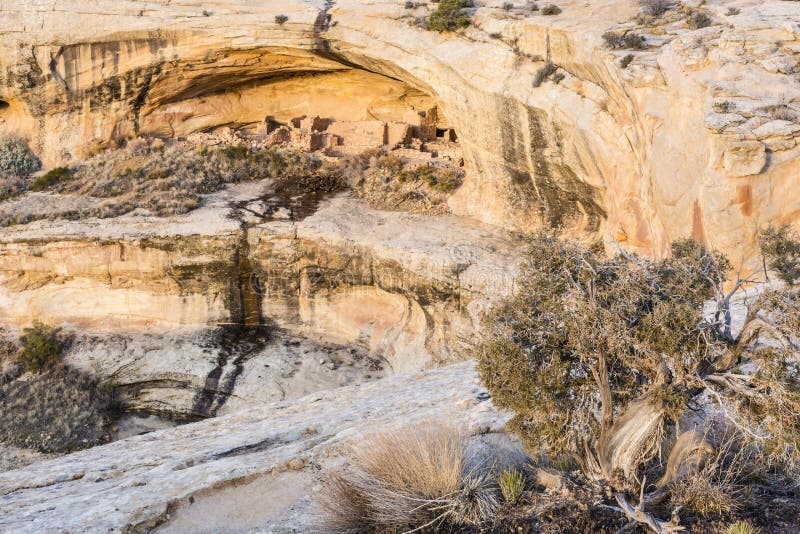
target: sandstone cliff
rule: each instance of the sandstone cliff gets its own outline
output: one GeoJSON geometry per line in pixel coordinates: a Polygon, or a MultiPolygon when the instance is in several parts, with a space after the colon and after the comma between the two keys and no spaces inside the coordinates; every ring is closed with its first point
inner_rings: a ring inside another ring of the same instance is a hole
{"type": "Polygon", "coordinates": [[[694,30],[682,18],[636,29],[648,42],[624,70],[618,60],[628,52],[605,50],[601,37],[605,31],[636,28],[634,3],[615,0],[596,2],[561,1],[562,14],[550,17],[520,9],[504,10],[500,2],[486,2],[474,11],[473,26],[461,34],[428,33],[413,24],[428,8],[405,9],[403,1],[323,0],[252,3],[243,0],[162,2],[45,0],[33,3],[11,0],[0,5],[4,24],[0,31],[0,130],[27,134],[49,165],[79,158],[103,145],[136,133],[181,135],[222,125],[249,126],[269,115],[284,119],[305,114],[335,115],[350,120],[373,118],[392,120],[435,104],[440,109],[439,128],[454,128],[462,145],[468,176],[465,184],[450,201],[453,212],[524,231],[545,223],[587,238],[601,237],[611,250],[618,241],[631,250],[662,256],[673,238],[690,235],[737,257],[753,257],[755,232],[765,224],[795,221],[800,201],[791,188],[800,167],[797,64],[800,15],[794,3],[780,0],[704,3],[712,25],[694,30]],[[558,79],[536,80],[547,61],[557,66],[558,79]],[[725,15],[730,6],[741,9],[738,15],[725,15]],[[282,25],[276,21],[277,14],[289,17],[282,25]]]}

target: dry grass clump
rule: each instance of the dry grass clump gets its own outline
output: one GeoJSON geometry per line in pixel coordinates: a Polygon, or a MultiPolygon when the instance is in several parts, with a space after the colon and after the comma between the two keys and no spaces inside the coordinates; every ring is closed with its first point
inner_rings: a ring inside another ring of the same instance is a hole
{"type": "Polygon", "coordinates": [[[758,502],[763,496],[757,486],[769,493],[768,487],[785,485],[787,474],[782,468],[774,469],[773,463],[764,449],[760,444],[754,443],[740,430],[713,423],[710,431],[704,438],[715,444],[712,453],[676,479],[670,486],[670,502],[699,518],[743,518],[749,509],[760,506],[758,502]],[[777,478],[772,475],[778,471],[784,473],[777,478]]]}
{"type": "Polygon", "coordinates": [[[467,472],[467,439],[458,428],[428,424],[384,433],[373,436],[354,451],[349,468],[329,475],[324,484],[320,499],[327,530],[338,532],[399,532],[425,528],[441,528],[449,525],[476,524],[491,516],[498,506],[496,491],[487,472],[467,472]]]}

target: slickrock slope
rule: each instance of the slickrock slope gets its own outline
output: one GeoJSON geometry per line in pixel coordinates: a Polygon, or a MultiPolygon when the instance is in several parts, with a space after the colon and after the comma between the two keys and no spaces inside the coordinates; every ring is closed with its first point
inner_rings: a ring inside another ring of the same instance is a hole
{"type": "Polygon", "coordinates": [[[647,49],[633,52],[633,62],[623,70],[618,61],[630,51],[604,49],[602,33],[636,28],[634,2],[619,0],[561,0],[562,14],[550,17],[516,8],[506,12],[499,1],[481,2],[473,17],[474,25],[462,34],[439,35],[413,25],[429,8],[406,9],[400,0],[365,0],[254,2],[242,0],[159,2],[115,0],[46,0],[35,2],[8,0],[0,4],[3,26],[0,30],[0,129],[29,135],[49,165],[77,158],[101,146],[135,133],[184,134],[221,125],[253,126],[269,114],[283,120],[309,113],[355,120],[370,118],[394,120],[434,103],[440,110],[439,127],[453,127],[463,147],[468,179],[450,203],[455,212],[507,227],[529,229],[543,223],[559,226],[576,235],[601,237],[610,248],[616,241],[633,250],[660,256],[675,237],[691,235],[736,257],[752,257],[756,230],[768,223],[796,220],[800,199],[792,190],[800,165],[797,68],[800,14],[795,3],[781,0],[723,2],[712,0],[699,7],[711,17],[711,26],[694,30],[680,17],[636,30],[647,38],[647,49]],[[558,70],[538,84],[537,75],[549,60],[558,70]],[[738,15],[725,15],[731,6],[741,10],[738,15]],[[289,17],[283,25],[276,22],[277,14],[289,17]]]}
{"type": "MultiPolygon", "coordinates": [[[[501,430],[506,417],[496,413],[477,379],[473,363],[462,363],[422,374],[397,376],[360,387],[348,387],[303,398],[291,403],[280,402],[190,425],[131,438],[54,460],[39,463],[20,470],[0,473],[0,530],[18,532],[143,532],[167,521],[177,507],[186,507],[208,494],[236,484],[258,483],[263,501],[253,501],[254,508],[236,518],[246,522],[250,513],[263,519],[258,526],[261,531],[283,525],[307,532],[313,519],[308,499],[318,467],[336,459],[347,446],[383,428],[431,420],[458,423],[475,433],[501,430]],[[286,518],[292,505],[298,515],[286,518]]],[[[218,522],[221,516],[211,515],[194,524],[211,531],[238,528],[232,517],[228,523],[218,522]]]]}

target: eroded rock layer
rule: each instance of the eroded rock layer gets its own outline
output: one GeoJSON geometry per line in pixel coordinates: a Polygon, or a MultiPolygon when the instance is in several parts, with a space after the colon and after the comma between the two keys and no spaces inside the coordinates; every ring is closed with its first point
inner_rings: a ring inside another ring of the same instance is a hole
{"type": "Polygon", "coordinates": [[[21,327],[38,320],[54,324],[64,323],[88,332],[155,335],[190,329],[249,328],[283,329],[301,335],[324,336],[336,342],[360,346],[386,361],[394,372],[416,370],[438,362],[462,359],[476,342],[480,321],[491,303],[512,290],[516,265],[524,248],[514,237],[450,216],[429,216],[370,210],[363,201],[341,196],[325,201],[316,213],[300,221],[284,220],[244,223],[226,203],[212,203],[187,215],[168,218],[132,217],[74,222],[42,221],[0,230],[0,322],[21,327]]]}

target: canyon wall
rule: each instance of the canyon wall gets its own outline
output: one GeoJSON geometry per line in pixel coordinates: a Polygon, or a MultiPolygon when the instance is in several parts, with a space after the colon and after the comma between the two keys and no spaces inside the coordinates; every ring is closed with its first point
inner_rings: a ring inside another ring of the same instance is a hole
{"type": "MultiPolygon", "coordinates": [[[[37,221],[27,225],[0,229],[0,324],[22,327],[38,320],[52,324],[65,324],[88,333],[161,335],[229,326],[255,328],[261,325],[301,335],[319,335],[336,342],[359,346],[387,362],[393,372],[413,371],[438,363],[463,359],[477,339],[481,320],[491,303],[512,292],[517,263],[524,248],[510,236],[499,235],[482,226],[450,216],[436,217],[373,210],[355,198],[337,197],[325,202],[316,213],[301,221],[279,220],[243,225],[235,210],[220,202],[174,218],[120,217],[113,220],[37,221]]],[[[114,370],[94,369],[102,375],[112,375],[114,370]]],[[[197,355],[204,362],[210,357],[197,355]]]]}
{"type": "Polygon", "coordinates": [[[405,9],[403,1],[323,0],[252,3],[244,0],[163,2],[44,0],[33,3],[13,0],[0,3],[3,26],[0,30],[0,131],[26,135],[49,166],[74,160],[136,134],[179,135],[226,125],[248,128],[268,114],[286,121],[291,115],[318,114],[349,120],[372,118],[391,120],[438,105],[442,127],[453,127],[463,148],[467,180],[450,202],[453,212],[506,228],[528,230],[546,224],[587,240],[602,239],[610,251],[621,246],[653,256],[664,256],[672,239],[690,235],[739,259],[754,259],[756,231],[769,223],[795,222],[800,201],[792,188],[800,167],[797,64],[800,44],[800,16],[791,1],[704,3],[713,24],[691,30],[682,19],[651,27],[636,27],[634,2],[563,0],[561,15],[551,17],[487,1],[473,11],[473,26],[458,35],[427,32],[414,23],[428,8],[405,9]],[[630,51],[609,51],[602,46],[604,31],[634,29],[647,37],[647,49],[632,52],[633,61],[624,69],[618,61],[630,51]],[[549,78],[540,79],[548,61],[557,67],[549,78]],[[724,14],[734,3],[741,13],[734,16],[724,14]]]}

